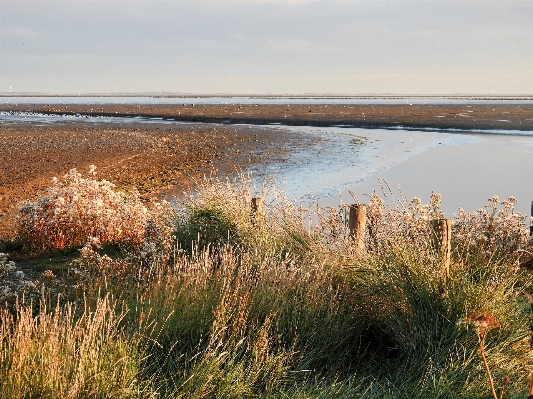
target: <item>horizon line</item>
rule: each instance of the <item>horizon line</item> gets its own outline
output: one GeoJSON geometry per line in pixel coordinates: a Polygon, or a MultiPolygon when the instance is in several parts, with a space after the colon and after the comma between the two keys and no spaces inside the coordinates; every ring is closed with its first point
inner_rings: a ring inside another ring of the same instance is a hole
{"type": "Polygon", "coordinates": [[[188,98],[192,97],[203,98],[223,97],[236,98],[437,98],[435,97],[448,98],[460,97],[465,98],[533,98],[533,94],[488,94],[484,93],[474,94],[463,93],[441,94],[417,94],[395,93],[364,93],[354,94],[332,93],[306,93],[302,94],[278,93],[247,94],[223,93],[213,93],[209,94],[195,93],[167,92],[163,91],[161,92],[135,92],[79,93],[53,93],[31,92],[0,92],[0,97],[147,97],[188,98]]]}

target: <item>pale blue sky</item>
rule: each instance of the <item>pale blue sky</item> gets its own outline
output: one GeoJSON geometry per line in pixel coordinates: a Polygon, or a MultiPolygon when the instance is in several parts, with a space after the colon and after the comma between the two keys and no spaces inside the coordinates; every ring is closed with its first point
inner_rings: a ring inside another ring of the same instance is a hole
{"type": "Polygon", "coordinates": [[[157,1],[48,1],[0,1],[0,91],[29,92],[61,93],[116,92],[157,92],[257,94],[274,93],[278,94],[329,93],[350,94],[373,93],[434,94],[468,93],[473,94],[533,94],[533,1],[253,1],[157,1]]]}

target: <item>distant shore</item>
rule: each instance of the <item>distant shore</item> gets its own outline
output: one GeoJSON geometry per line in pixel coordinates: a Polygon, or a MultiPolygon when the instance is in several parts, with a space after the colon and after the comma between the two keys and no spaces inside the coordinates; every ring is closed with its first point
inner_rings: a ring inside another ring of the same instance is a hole
{"type": "Polygon", "coordinates": [[[520,104],[475,104],[471,105],[427,104],[400,105],[396,104],[341,105],[329,104],[286,105],[216,104],[171,104],[0,104],[0,111],[13,112],[35,112],[45,114],[74,115],[86,116],[158,118],[183,122],[266,125],[271,124],[280,124],[294,126],[341,126],[365,128],[394,129],[401,128],[418,130],[422,129],[453,130],[533,130],[533,105],[528,103],[520,104]]]}
{"type": "Polygon", "coordinates": [[[72,94],[74,93],[55,93],[55,94],[35,92],[0,92],[0,97],[15,98],[25,97],[30,98],[132,98],[188,99],[193,98],[206,99],[221,98],[257,100],[264,99],[317,100],[321,101],[330,99],[339,100],[347,99],[352,101],[361,100],[408,100],[421,99],[429,101],[438,100],[466,100],[485,101],[498,100],[509,101],[518,100],[522,101],[533,100],[532,94],[444,94],[377,94],[372,93],[362,94],[309,93],[305,94],[230,94],[226,93],[210,94],[186,93],[164,92],[121,92],[72,94]]]}

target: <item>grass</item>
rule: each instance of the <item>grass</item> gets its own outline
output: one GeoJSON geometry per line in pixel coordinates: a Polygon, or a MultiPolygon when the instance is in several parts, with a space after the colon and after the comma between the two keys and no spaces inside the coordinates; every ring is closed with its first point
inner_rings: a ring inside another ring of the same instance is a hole
{"type": "MultiPolygon", "coordinates": [[[[181,200],[171,215],[163,205],[144,210],[135,202],[135,210],[145,217],[143,240],[104,243],[79,233],[76,243],[85,242],[79,252],[63,247],[60,255],[43,245],[45,257],[16,263],[39,272],[51,261],[59,270],[61,262],[68,262],[61,276],[37,279],[33,291],[26,290],[0,314],[0,393],[1,397],[157,398],[486,398],[492,396],[485,365],[490,371],[498,393],[506,380],[504,398],[526,398],[533,368],[530,345],[531,307],[522,292],[532,293],[533,275],[519,265],[530,259],[531,248],[524,216],[514,213],[514,201],[491,200],[488,206],[471,215],[461,211],[454,219],[450,276],[444,279],[433,243],[431,220],[440,216],[440,196],[434,195],[429,205],[403,199],[371,197],[369,204],[365,253],[356,251],[347,230],[345,209],[301,208],[270,183],[258,189],[243,177],[233,181],[205,180],[191,196],[181,200]],[[481,336],[473,315],[485,315],[500,326],[481,336]],[[251,216],[251,197],[265,198],[264,213],[251,216]]],[[[9,286],[14,270],[4,272],[2,286],[9,286]]],[[[25,223],[22,239],[30,239],[31,225],[25,223]]],[[[66,222],[50,223],[52,235],[66,222]]],[[[40,231],[39,243],[46,242],[47,231],[40,231]]],[[[77,174],[76,184],[85,184],[77,174]]],[[[106,189],[107,197],[116,197],[106,189]]]]}

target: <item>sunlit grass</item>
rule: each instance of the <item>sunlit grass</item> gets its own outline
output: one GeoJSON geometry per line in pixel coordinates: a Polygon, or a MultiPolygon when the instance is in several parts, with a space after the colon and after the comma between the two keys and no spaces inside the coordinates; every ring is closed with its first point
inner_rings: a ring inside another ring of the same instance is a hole
{"type": "MultiPolygon", "coordinates": [[[[345,209],[304,208],[287,199],[271,182],[257,189],[244,175],[234,181],[204,180],[190,196],[178,200],[173,213],[161,203],[136,213],[143,205],[135,200],[130,214],[125,198],[105,191],[106,197],[121,198],[124,215],[142,215],[134,239],[92,235],[102,231],[99,219],[91,219],[93,228],[81,230],[82,223],[66,211],[32,205],[32,218],[20,224],[20,235],[34,253],[82,246],[77,259],[71,260],[61,277],[48,273],[10,302],[0,317],[0,392],[3,397],[107,397],[232,398],[249,397],[284,398],[394,398],[486,398],[491,393],[475,327],[467,323],[469,314],[488,314],[501,325],[483,339],[483,352],[497,388],[509,379],[504,397],[526,397],[532,368],[529,340],[531,310],[522,292],[531,293],[533,279],[529,271],[518,266],[531,258],[526,217],[514,213],[514,198],[501,203],[493,198],[487,207],[472,214],[459,212],[454,221],[450,277],[442,278],[437,251],[433,247],[431,220],[440,217],[440,196],[433,194],[431,204],[373,196],[369,203],[365,253],[356,251],[347,230],[345,209]],[[49,230],[41,230],[35,242],[30,221],[51,218],[49,230]],[[251,200],[255,195],[265,199],[264,213],[252,215],[251,200]],[[64,237],[76,230],[76,240],[57,242],[52,239],[60,227],[64,237]]],[[[70,210],[74,201],[88,204],[83,195],[103,183],[76,174],[53,186],[48,202],[59,189],[72,194],[65,207],[70,210]]],[[[1,283],[9,288],[16,271],[11,263],[1,283]]],[[[24,207],[18,220],[28,218],[28,207],[24,207]]],[[[90,208],[83,215],[95,215],[90,208]]]]}

